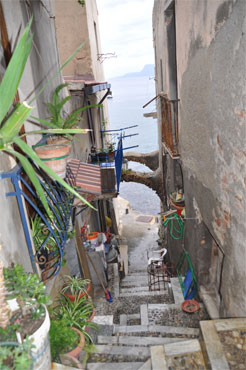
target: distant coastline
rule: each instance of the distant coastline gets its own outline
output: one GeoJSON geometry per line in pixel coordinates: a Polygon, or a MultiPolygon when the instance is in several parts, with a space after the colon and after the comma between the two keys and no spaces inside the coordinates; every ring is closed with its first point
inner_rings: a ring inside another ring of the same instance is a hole
{"type": "Polygon", "coordinates": [[[150,77],[154,76],[155,72],[154,71],[154,64],[146,64],[141,71],[137,72],[132,72],[119,76],[111,78],[109,79],[112,80],[122,78],[132,78],[148,76],[150,77]]]}

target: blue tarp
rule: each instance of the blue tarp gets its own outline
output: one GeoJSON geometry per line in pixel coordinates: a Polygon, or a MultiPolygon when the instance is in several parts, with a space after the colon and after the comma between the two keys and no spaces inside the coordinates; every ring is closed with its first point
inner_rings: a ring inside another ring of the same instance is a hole
{"type": "Polygon", "coordinates": [[[119,192],[121,177],[122,168],[123,160],[123,150],[122,139],[122,135],[121,133],[119,140],[116,153],[115,154],[115,160],[116,174],[117,192],[119,192]]]}

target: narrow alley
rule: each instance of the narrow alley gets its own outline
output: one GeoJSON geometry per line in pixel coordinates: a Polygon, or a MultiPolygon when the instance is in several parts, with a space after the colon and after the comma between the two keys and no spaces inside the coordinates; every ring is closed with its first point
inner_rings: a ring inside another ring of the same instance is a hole
{"type": "Polygon", "coordinates": [[[246,68],[246,0],[0,0],[0,208],[1,212],[0,233],[0,370],[246,370],[246,365],[246,126],[245,84],[246,68]]]}
{"type": "MultiPolygon", "coordinates": [[[[122,224],[122,239],[128,244],[129,256],[128,272],[121,280],[118,274],[118,264],[111,264],[110,268],[111,274],[111,279],[108,286],[113,297],[113,303],[106,302],[104,295],[95,300],[96,308],[96,315],[94,321],[99,324],[99,329],[95,336],[96,348],[87,365],[87,370],[111,370],[115,369],[124,370],[160,370],[197,369],[202,370],[214,368],[209,361],[210,355],[209,350],[214,354],[208,339],[211,333],[209,317],[203,302],[199,302],[200,309],[193,313],[184,312],[181,307],[184,299],[177,277],[166,276],[166,281],[160,283],[160,291],[155,285],[156,291],[150,291],[147,256],[153,256],[160,249],[158,245],[158,228],[153,216],[142,215],[131,209],[128,202],[122,200],[121,220],[122,224]]],[[[230,362],[231,369],[244,369],[245,355],[234,349],[234,360],[230,362]]],[[[232,338],[238,338],[239,328],[244,326],[243,320],[236,320],[234,330],[229,334],[232,338]]],[[[223,369],[230,368],[221,350],[219,362],[223,369]]],[[[233,320],[228,320],[224,325],[229,330],[234,327],[233,320]]],[[[239,344],[246,339],[243,334],[238,340],[239,344]]],[[[215,337],[213,343],[216,347],[215,337]]]]}

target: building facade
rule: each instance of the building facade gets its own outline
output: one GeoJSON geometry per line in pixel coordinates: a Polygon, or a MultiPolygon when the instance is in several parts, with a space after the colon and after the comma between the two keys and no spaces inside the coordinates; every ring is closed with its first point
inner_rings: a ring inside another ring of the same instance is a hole
{"type": "Polygon", "coordinates": [[[165,229],[169,259],[176,264],[183,249],[189,253],[198,283],[200,295],[209,296],[221,317],[246,316],[246,294],[245,281],[246,247],[245,237],[246,233],[245,182],[246,175],[245,164],[246,156],[245,133],[245,25],[246,3],[242,0],[228,0],[209,1],[155,0],[153,12],[153,30],[155,55],[157,106],[159,133],[159,153],[164,182],[164,194],[162,202],[164,214],[170,207],[169,197],[172,192],[182,189],[184,193],[185,207],[184,235],[182,239],[175,241],[165,229]]]}
{"type": "MultiPolygon", "coordinates": [[[[45,120],[49,115],[45,104],[50,101],[55,88],[61,83],[68,82],[68,87],[63,96],[71,94],[72,98],[65,107],[65,114],[82,107],[89,105],[97,105],[84,111],[78,125],[82,128],[90,129],[89,133],[81,135],[74,141],[72,149],[72,158],[79,160],[86,169],[92,145],[100,149],[103,145],[101,131],[108,121],[106,101],[106,97],[110,90],[110,85],[104,81],[103,67],[99,59],[100,47],[96,1],[91,1],[83,7],[77,0],[54,2],[49,0],[24,2],[6,1],[0,2],[1,8],[0,16],[1,26],[2,50],[1,76],[10,60],[6,60],[6,49],[10,44],[10,51],[13,52],[18,36],[24,29],[29,20],[33,17],[31,30],[34,36],[32,48],[19,88],[19,101],[28,100],[46,82],[73,53],[80,44],[85,40],[85,45],[63,71],[54,78],[44,91],[34,102],[35,107],[33,115],[45,120]]],[[[1,179],[0,198],[0,208],[5,210],[7,216],[2,219],[0,232],[1,256],[4,266],[19,263],[28,271],[33,271],[34,262],[28,250],[16,199],[14,196],[6,198],[6,194],[13,192],[13,186],[9,179],[1,179]]],[[[96,178],[86,172],[83,179],[85,186],[81,191],[82,195],[97,208],[97,212],[78,203],[73,204],[73,219],[79,239],[81,225],[87,223],[90,227],[90,231],[106,231],[106,215],[114,220],[114,212],[111,194],[102,191],[103,180],[101,181],[100,169],[96,169],[98,174],[96,178]],[[97,187],[96,191],[92,190],[97,187]]],[[[0,156],[0,172],[5,173],[11,170],[17,163],[1,151],[0,156]]],[[[28,142],[29,146],[38,142],[41,137],[37,135],[30,135],[28,142]]],[[[31,221],[33,217],[27,209],[28,218],[27,227],[31,236],[31,221]]],[[[73,258],[77,259],[77,255],[74,243],[67,250],[68,254],[72,250],[73,258]]],[[[29,122],[25,122],[25,132],[36,128],[29,122]]],[[[38,269],[43,277],[43,270],[38,269]]],[[[70,256],[66,259],[70,262],[70,256]]]]}

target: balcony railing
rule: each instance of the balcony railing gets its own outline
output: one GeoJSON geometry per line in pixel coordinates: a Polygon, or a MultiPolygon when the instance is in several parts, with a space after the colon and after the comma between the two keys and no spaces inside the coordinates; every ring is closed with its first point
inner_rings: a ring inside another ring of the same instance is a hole
{"type": "MultiPolygon", "coordinates": [[[[51,179],[37,168],[36,169],[40,182],[44,190],[52,214],[51,218],[48,217],[36,193],[30,183],[21,166],[17,166],[8,173],[1,173],[1,179],[10,178],[14,187],[14,192],[5,194],[8,196],[16,196],[18,203],[21,218],[28,249],[33,269],[40,277],[41,281],[46,281],[56,276],[61,269],[64,253],[65,244],[67,240],[69,232],[69,227],[70,219],[74,197],[59,184],[51,179]]],[[[68,168],[66,180],[71,186],[75,185],[72,173],[68,168]]]]}
{"type": "Polygon", "coordinates": [[[178,100],[169,100],[165,95],[160,95],[161,106],[162,126],[162,142],[170,155],[174,159],[180,157],[178,145],[179,143],[178,120],[178,100]]]}

